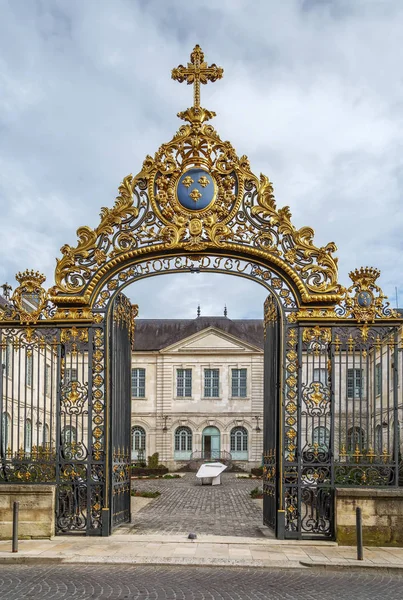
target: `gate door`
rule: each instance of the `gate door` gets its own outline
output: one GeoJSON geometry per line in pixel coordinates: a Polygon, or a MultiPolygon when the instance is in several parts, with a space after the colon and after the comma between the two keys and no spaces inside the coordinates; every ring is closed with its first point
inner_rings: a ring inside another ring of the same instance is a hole
{"type": "Polygon", "coordinates": [[[130,440],[131,418],[131,343],[133,330],[132,309],[130,302],[124,295],[120,294],[116,298],[112,307],[110,329],[110,377],[111,393],[109,458],[111,467],[110,474],[110,491],[111,525],[112,530],[123,522],[130,522],[130,440]]]}
{"type": "Polygon", "coordinates": [[[265,336],[264,349],[264,453],[263,476],[263,518],[264,524],[272,529],[278,537],[284,537],[284,519],[277,519],[282,516],[279,512],[279,472],[278,457],[282,455],[278,448],[279,394],[280,387],[279,383],[280,347],[280,327],[279,310],[274,298],[270,295],[266,300],[264,306],[264,332],[265,336]]]}

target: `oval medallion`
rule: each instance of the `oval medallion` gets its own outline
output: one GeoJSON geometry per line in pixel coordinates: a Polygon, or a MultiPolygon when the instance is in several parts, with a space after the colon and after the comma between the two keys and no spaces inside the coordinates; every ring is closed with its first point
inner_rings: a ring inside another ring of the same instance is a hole
{"type": "Polygon", "coordinates": [[[362,291],[358,293],[357,298],[357,302],[360,307],[365,308],[371,306],[371,305],[373,301],[373,296],[371,292],[367,291],[362,291]]]}
{"type": "Polygon", "coordinates": [[[216,185],[214,180],[210,173],[201,168],[191,168],[180,176],[176,186],[176,190],[177,198],[182,207],[191,211],[197,211],[205,209],[215,200],[216,194],[216,185]]]}

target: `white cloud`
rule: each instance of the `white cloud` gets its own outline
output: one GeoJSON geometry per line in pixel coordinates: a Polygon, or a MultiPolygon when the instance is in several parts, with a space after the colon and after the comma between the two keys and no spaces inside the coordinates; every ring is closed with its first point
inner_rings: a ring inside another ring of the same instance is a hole
{"type": "MultiPolygon", "coordinates": [[[[27,267],[43,269],[51,285],[55,258],[64,243],[75,244],[75,229],[82,224],[97,225],[100,206],[112,205],[118,184],[127,173],[139,171],[145,154],[153,154],[162,142],[169,140],[179,124],[174,114],[191,103],[191,89],[170,80],[170,68],[186,61],[195,43],[201,43],[208,61],[224,66],[225,79],[202,89],[202,104],[218,112],[214,125],[224,139],[230,139],[240,155],[246,153],[255,172],[265,172],[274,183],[278,205],[290,204],[296,226],[313,226],[318,244],[337,242],[341,283],[348,284],[348,272],[360,265],[373,265],[382,269],[381,286],[394,298],[395,285],[403,295],[403,278],[399,267],[402,248],[403,77],[401,73],[401,32],[403,28],[403,5],[392,0],[297,1],[206,0],[200,5],[183,0],[86,0],[2,1],[0,28],[0,230],[1,240],[0,279],[12,281],[16,272],[27,267]]],[[[252,284],[221,277],[181,276],[181,305],[177,306],[177,277],[139,282],[137,302],[147,303],[151,296],[164,303],[165,316],[192,315],[198,302],[215,312],[225,303],[229,291],[237,290],[236,312],[245,303],[244,313],[261,309],[260,293],[242,291],[252,284]]]]}

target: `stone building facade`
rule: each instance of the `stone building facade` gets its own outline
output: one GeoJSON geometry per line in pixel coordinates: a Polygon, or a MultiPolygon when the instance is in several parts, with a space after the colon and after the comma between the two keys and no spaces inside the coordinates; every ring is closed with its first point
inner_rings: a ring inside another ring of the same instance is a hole
{"type": "Polygon", "coordinates": [[[188,463],[192,455],[202,455],[207,458],[227,457],[230,452],[233,461],[247,469],[261,464],[263,443],[262,419],[263,411],[263,324],[261,320],[232,320],[226,317],[199,317],[191,320],[137,320],[132,365],[132,459],[146,458],[155,452],[159,452],[159,460],[173,470],[188,463]]]}

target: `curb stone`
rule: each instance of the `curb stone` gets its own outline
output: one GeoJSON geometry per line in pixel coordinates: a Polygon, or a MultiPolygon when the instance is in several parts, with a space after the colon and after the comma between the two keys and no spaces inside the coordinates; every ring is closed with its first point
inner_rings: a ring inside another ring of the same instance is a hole
{"type": "Polygon", "coordinates": [[[315,568],[329,570],[352,570],[356,571],[364,569],[374,569],[389,572],[400,572],[403,576],[403,565],[367,562],[363,561],[358,561],[354,563],[346,562],[332,562],[310,561],[301,560],[300,564],[305,567],[315,568]]]}
{"type": "Polygon", "coordinates": [[[356,571],[368,570],[370,569],[403,574],[403,565],[366,562],[331,562],[302,560],[288,561],[266,561],[257,559],[253,560],[244,559],[210,558],[168,557],[104,556],[61,555],[61,556],[15,556],[0,556],[0,564],[69,564],[92,565],[97,564],[156,565],[218,567],[235,567],[275,569],[307,569],[305,568],[339,571],[343,570],[356,571]]]}
{"type": "Polygon", "coordinates": [[[270,563],[262,560],[244,560],[240,559],[208,558],[172,557],[171,558],[141,557],[132,556],[124,557],[63,556],[59,557],[45,557],[22,556],[18,557],[0,557],[0,564],[46,564],[44,563],[93,565],[97,564],[154,565],[189,566],[212,567],[260,568],[291,569],[304,569],[307,567],[301,566],[300,561],[271,561],[270,563]]]}

